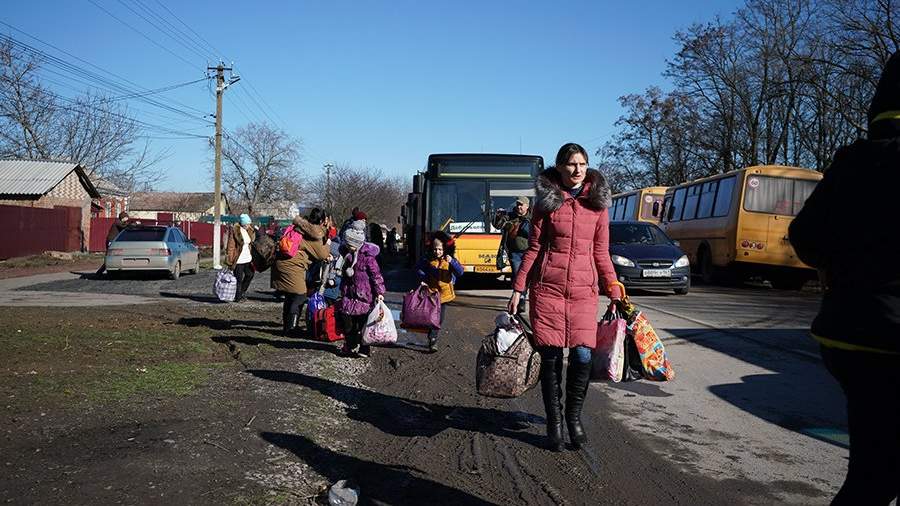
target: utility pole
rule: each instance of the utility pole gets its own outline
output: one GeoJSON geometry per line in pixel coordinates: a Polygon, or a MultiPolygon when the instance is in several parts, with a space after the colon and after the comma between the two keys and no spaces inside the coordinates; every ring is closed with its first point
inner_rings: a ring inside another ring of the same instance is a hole
{"type": "Polygon", "coordinates": [[[238,81],[240,77],[233,74],[226,85],[224,74],[226,70],[231,72],[233,67],[225,67],[222,61],[215,67],[207,67],[208,71],[216,70],[216,94],[215,155],[214,210],[213,253],[213,265],[215,270],[222,269],[221,262],[221,162],[222,138],[222,103],[224,90],[230,85],[238,81]]]}
{"type": "Polygon", "coordinates": [[[333,212],[331,205],[331,171],[335,166],[331,163],[327,163],[323,166],[326,172],[326,185],[325,206],[327,212],[333,212]]]}

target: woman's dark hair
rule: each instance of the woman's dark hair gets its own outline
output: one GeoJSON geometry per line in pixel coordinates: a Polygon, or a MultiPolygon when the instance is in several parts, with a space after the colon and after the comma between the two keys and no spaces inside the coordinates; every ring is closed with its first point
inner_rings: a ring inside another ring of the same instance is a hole
{"type": "Polygon", "coordinates": [[[573,154],[580,153],[584,157],[586,162],[588,162],[588,155],[585,149],[581,145],[574,143],[567,143],[560,148],[556,156],[555,165],[556,167],[565,166],[573,154]]]}
{"type": "Polygon", "coordinates": [[[431,254],[431,248],[435,240],[440,241],[443,247],[444,254],[446,255],[455,256],[455,241],[450,235],[441,230],[430,233],[427,243],[429,257],[431,254]]]}
{"type": "Polygon", "coordinates": [[[313,208],[309,213],[306,220],[313,224],[317,225],[321,225],[324,221],[326,214],[322,209],[318,208],[313,208]]]}

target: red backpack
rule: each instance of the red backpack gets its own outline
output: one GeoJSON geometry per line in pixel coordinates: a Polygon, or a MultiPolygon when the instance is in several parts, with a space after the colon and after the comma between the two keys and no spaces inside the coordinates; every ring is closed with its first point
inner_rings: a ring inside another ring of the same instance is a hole
{"type": "Polygon", "coordinates": [[[282,231],[282,236],[278,244],[278,253],[283,258],[293,258],[297,253],[302,242],[303,238],[302,234],[298,231],[297,231],[293,225],[290,225],[282,231]]]}

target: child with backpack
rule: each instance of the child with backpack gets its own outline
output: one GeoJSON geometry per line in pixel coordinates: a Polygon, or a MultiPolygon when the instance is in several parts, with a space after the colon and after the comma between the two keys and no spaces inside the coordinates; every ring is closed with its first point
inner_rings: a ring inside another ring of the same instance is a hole
{"type": "MultiPolygon", "coordinates": [[[[426,286],[440,294],[441,307],[440,312],[440,320],[442,328],[445,317],[446,304],[452,302],[455,298],[454,286],[457,278],[463,275],[463,266],[454,258],[455,246],[453,239],[443,231],[438,231],[430,234],[428,252],[416,263],[416,272],[422,285],[426,286]]],[[[428,332],[429,349],[432,353],[436,351],[437,339],[440,333],[440,329],[433,329],[428,332]]]]}
{"type": "Polygon", "coordinates": [[[343,262],[340,289],[341,297],[335,306],[344,332],[345,338],[341,353],[345,355],[367,357],[371,354],[371,347],[362,343],[362,334],[369,314],[377,303],[383,300],[385,291],[384,281],[376,259],[380,251],[377,246],[365,241],[365,221],[357,220],[348,225],[343,234],[342,249],[343,262]]]}

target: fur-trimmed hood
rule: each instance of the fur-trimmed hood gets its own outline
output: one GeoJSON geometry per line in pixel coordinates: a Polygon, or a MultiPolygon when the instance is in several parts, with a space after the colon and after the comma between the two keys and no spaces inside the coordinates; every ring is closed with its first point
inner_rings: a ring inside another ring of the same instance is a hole
{"type": "MultiPolygon", "coordinates": [[[[540,212],[551,213],[559,209],[565,200],[567,193],[562,187],[560,175],[555,168],[551,167],[542,172],[537,178],[535,184],[535,209],[540,212]]],[[[605,178],[598,170],[588,169],[584,183],[587,187],[578,198],[587,207],[598,210],[607,209],[611,204],[611,191],[605,178]]]]}
{"type": "Polygon", "coordinates": [[[321,240],[325,237],[325,232],[322,226],[313,224],[301,216],[296,216],[292,222],[296,229],[302,233],[307,240],[321,240]]]}

